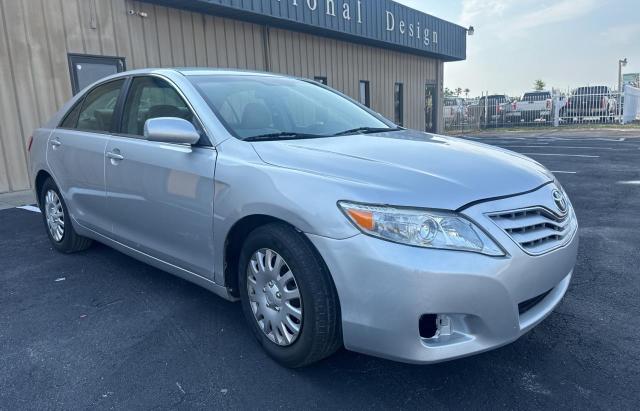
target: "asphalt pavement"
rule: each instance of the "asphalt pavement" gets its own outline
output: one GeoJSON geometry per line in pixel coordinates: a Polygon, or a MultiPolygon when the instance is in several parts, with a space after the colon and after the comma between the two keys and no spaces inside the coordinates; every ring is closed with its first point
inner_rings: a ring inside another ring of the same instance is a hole
{"type": "Polygon", "coordinates": [[[455,361],[427,366],[401,364],[341,350],[334,356],[311,367],[295,371],[279,367],[266,356],[250,334],[238,304],[227,302],[196,286],[151,267],[100,244],[79,254],[63,255],[54,251],[47,240],[40,214],[22,209],[0,210],[0,410],[35,409],[417,409],[638,409],[640,394],[640,131],[595,130],[576,132],[486,132],[470,138],[525,153],[554,171],[575,205],[580,225],[580,249],[574,279],[563,302],[542,324],[516,342],[494,351],[455,361]]]}

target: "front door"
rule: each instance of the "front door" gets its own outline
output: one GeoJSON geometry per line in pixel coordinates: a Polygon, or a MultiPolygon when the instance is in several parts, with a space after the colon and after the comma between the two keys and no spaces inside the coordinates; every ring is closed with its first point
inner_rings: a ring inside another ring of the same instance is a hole
{"type": "Polygon", "coordinates": [[[200,145],[192,146],[147,141],[142,138],[145,120],[158,117],[178,117],[197,122],[187,105],[172,86],[162,79],[149,76],[133,78],[124,108],[120,133],[111,137],[106,152],[107,159],[105,169],[107,192],[107,205],[109,217],[113,224],[113,236],[117,241],[166,262],[213,279],[213,201],[216,152],[214,148],[200,145]]]}
{"type": "Polygon", "coordinates": [[[436,84],[431,84],[427,83],[425,87],[425,131],[432,133],[437,133],[437,107],[436,103],[438,94],[436,84]]]}
{"type": "Polygon", "coordinates": [[[125,80],[115,80],[99,86],[92,90],[74,106],[48,140],[47,160],[72,216],[79,224],[105,235],[110,234],[111,226],[106,214],[106,198],[104,169],[105,163],[105,151],[114,123],[114,113],[119,96],[125,80]]]}

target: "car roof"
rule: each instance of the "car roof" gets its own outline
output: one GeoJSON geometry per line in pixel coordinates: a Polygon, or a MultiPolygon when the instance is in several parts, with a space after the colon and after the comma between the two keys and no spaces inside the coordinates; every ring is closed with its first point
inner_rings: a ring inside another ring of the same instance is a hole
{"type": "Polygon", "coordinates": [[[242,76],[279,77],[288,77],[290,76],[266,72],[246,70],[198,67],[177,67],[173,68],[148,68],[125,71],[109,77],[113,78],[124,77],[132,75],[158,74],[177,73],[187,76],[205,75],[212,76],[226,76],[231,75],[242,76]]]}

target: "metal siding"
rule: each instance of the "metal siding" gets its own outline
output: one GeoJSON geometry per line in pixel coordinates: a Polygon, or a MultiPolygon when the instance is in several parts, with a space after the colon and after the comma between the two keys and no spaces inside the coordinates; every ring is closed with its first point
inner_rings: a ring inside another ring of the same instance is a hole
{"type": "MultiPolygon", "coordinates": [[[[160,49],[160,41],[158,21],[159,14],[155,6],[150,7],[146,4],[145,12],[149,13],[150,18],[144,19],[143,22],[143,28],[144,38],[145,38],[147,62],[149,66],[156,67],[161,65],[162,59],[160,49]]],[[[117,53],[113,53],[114,56],[117,53]]]]}
{"type": "Polygon", "coordinates": [[[80,22],[81,27],[91,28],[88,30],[81,30],[81,34],[86,54],[102,54],[100,39],[100,35],[97,24],[97,19],[96,0],[79,0],[78,2],[80,22]]]}
{"type": "MultiPolygon", "coordinates": [[[[133,54],[131,42],[131,35],[128,23],[130,17],[127,13],[127,4],[122,0],[110,0],[114,23],[116,50],[116,55],[120,57],[124,57],[128,68],[133,68],[133,54]]],[[[59,0],[63,3],[68,3],[70,0],[59,0]]],[[[67,52],[73,52],[70,48],[67,52]]]]}
{"type": "Polygon", "coordinates": [[[2,122],[9,121],[4,126],[8,134],[5,145],[10,184],[12,190],[22,190],[30,188],[26,164],[26,144],[28,135],[38,122],[38,109],[35,96],[33,76],[25,23],[25,5],[15,0],[2,0],[3,18],[3,31],[6,36],[6,43],[7,47],[0,58],[4,63],[9,62],[10,81],[6,87],[2,86],[3,99],[7,99],[8,104],[3,104],[3,116],[12,116],[7,118],[3,118],[2,122]]]}

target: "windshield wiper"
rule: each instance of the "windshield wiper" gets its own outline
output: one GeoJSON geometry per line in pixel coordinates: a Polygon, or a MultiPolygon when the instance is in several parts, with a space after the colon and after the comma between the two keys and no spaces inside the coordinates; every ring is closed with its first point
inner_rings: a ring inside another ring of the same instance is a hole
{"type": "Polygon", "coordinates": [[[244,141],[268,141],[290,139],[303,139],[318,138],[329,137],[326,135],[313,134],[290,132],[279,132],[275,133],[272,133],[260,135],[252,136],[245,138],[244,141]]]}
{"type": "Polygon", "coordinates": [[[388,127],[384,128],[366,127],[359,127],[354,129],[346,130],[332,135],[335,136],[340,136],[352,134],[367,134],[383,132],[398,131],[405,130],[401,127],[390,128],[388,127]]]}

